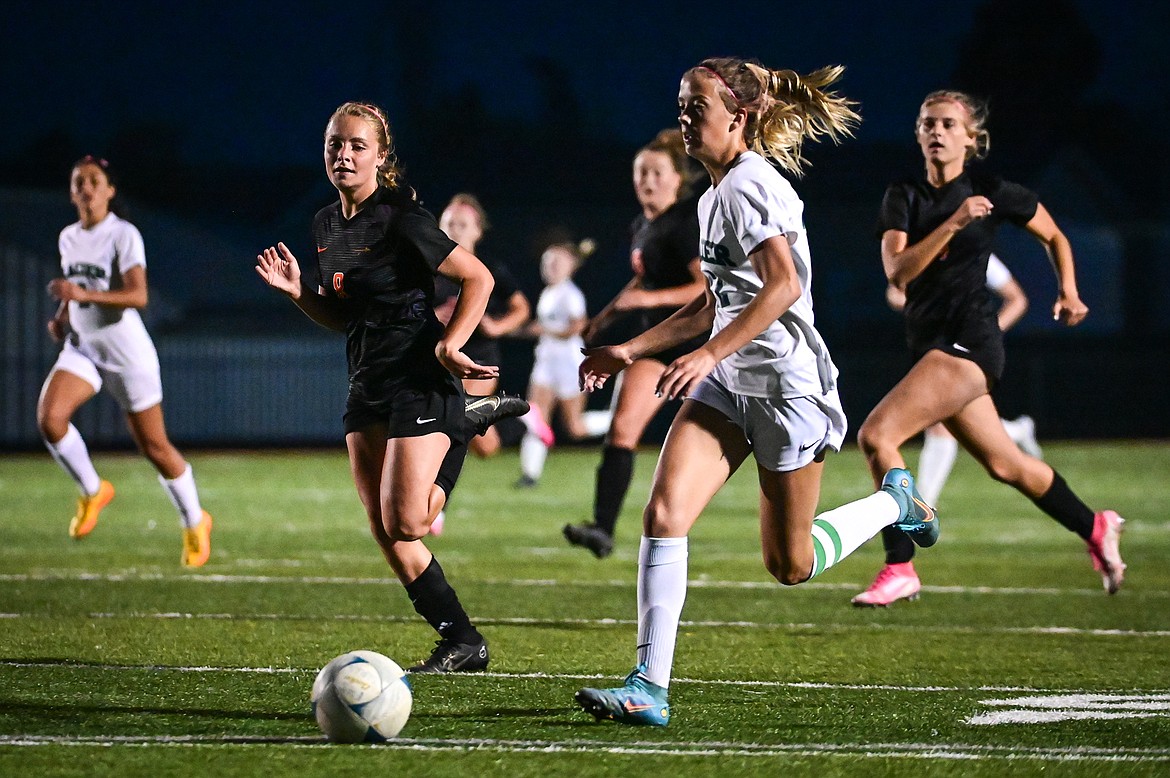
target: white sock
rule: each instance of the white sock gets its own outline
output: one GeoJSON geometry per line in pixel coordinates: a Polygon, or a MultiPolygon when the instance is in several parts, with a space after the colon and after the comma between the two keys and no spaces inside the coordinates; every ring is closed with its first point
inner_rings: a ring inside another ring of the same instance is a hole
{"type": "Polygon", "coordinates": [[[816,554],[811,578],[838,563],[875,535],[883,528],[897,521],[902,512],[895,498],[887,492],[879,492],[821,514],[814,520],[812,533],[816,554]]]}
{"type": "Polygon", "coordinates": [[[957,440],[949,435],[935,435],[927,434],[924,438],[924,443],[919,460],[916,478],[916,486],[922,498],[928,505],[935,506],[952,469],[957,455],[958,447],[957,440]]]}
{"type": "Polygon", "coordinates": [[[669,687],[679,621],[686,596],[688,545],[688,538],[653,538],[642,536],[640,545],[637,589],[638,611],[638,633],[637,662],[646,666],[646,677],[653,683],[664,688],[669,687]]]}
{"type": "Polygon", "coordinates": [[[161,484],[179,513],[182,526],[193,529],[202,519],[202,511],[191,467],[188,463],[182,475],[170,481],[160,474],[158,477],[161,484]]]}
{"type": "Polygon", "coordinates": [[[528,431],[522,438],[520,448],[520,462],[522,474],[534,480],[539,480],[543,472],[549,449],[544,444],[538,435],[528,431]]]}
{"type": "Polygon", "coordinates": [[[93,496],[99,491],[101,480],[92,462],[85,442],[76,428],[71,423],[65,435],[55,444],[45,440],[45,445],[55,460],[76,483],[83,496],[93,496]]]}
{"type": "Polygon", "coordinates": [[[613,414],[612,410],[594,410],[584,412],[582,416],[583,423],[587,437],[600,437],[605,435],[608,431],[612,422],[613,414]]]}

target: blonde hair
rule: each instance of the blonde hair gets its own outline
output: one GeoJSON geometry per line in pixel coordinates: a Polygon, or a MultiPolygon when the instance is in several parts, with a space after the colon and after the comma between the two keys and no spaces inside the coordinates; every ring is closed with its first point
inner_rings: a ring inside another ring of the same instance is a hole
{"type": "Polygon", "coordinates": [[[938,90],[928,94],[923,100],[915,126],[916,133],[921,122],[923,111],[931,105],[946,102],[956,103],[964,109],[968,117],[966,127],[969,134],[975,141],[975,145],[967,149],[965,158],[967,162],[972,158],[984,159],[990,151],[990,134],[985,126],[989,115],[987,103],[964,92],[953,90],[938,90]]]}
{"type": "MultiPolygon", "coordinates": [[[[359,118],[366,122],[373,130],[377,139],[379,151],[385,153],[385,161],[379,166],[377,174],[378,183],[389,188],[399,188],[402,184],[402,168],[399,166],[393,143],[393,138],[385,112],[374,103],[346,102],[337,108],[330,117],[327,127],[340,116],[351,116],[359,118]]],[[[410,189],[412,197],[414,192],[410,189]]]]}
{"type": "Polygon", "coordinates": [[[844,66],[828,66],[803,76],[791,70],[772,70],[755,61],[736,58],[708,58],[687,72],[713,76],[721,89],[721,98],[730,113],[745,109],[748,118],[743,135],[748,147],[800,178],[808,164],[802,154],[802,141],[827,136],[837,144],[846,136],[851,136],[861,117],[854,109],[857,103],[824,88],[839,80],[844,71],[844,66]]]}
{"type": "Polygon", "coordinates": [[[553,249],[558,249],[564,251],[572,256],[575,261],[575,267],[579,268],[585,261],[590,256],[596,251],[597,246],[596,241],[590,238],[584,238],[578,242],[564,241],[553,242],[546,247],[545,251],[553,249]]]}
{"type": "Polygon", "coordinates": [[[450,201],[446,207],[449,208],[456,206],[465,206],[473,210],[477,217],[481,232],[486,232],[490,226],[485,209],[475,195],[468,193],[458,193],[453,195],[450,201]]]}

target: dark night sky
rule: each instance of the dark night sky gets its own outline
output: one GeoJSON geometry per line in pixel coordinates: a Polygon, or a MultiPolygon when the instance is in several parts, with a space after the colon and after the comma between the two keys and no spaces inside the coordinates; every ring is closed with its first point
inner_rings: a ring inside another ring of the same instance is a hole
{"type": "MultiPolygon", "coordinates": [[[[406,79],[436,101],[474,84],[493,117],[532,120],[543,106],[531,59],[548,56],[568,71],[588,133],[628,144],[641,143],[671,121],[679,73],[705,55],[732,54],[757,57],[769,65],[804,70],[839,61],[849,67],[841,91],[863,103],[860,141],[910,139],[910,124],[922,94],[947,83],[978,4],[915,0],[883,2],[723,3],[700,2],[516,3],[434,0],[409,4],[60,2],[9,4],[0,33],[1,101],[6,117],[0,164],[36,151],[38,137],[62,129],[82,145],[100,153],[118,129],[132,123],[162,122],[180,127],[179,154],[185,162],[235,165],[251,168],[318,163],[320,131],[333,106],[349,98],[374,99],[388,106],[409,157],[410,126],[404,105],[406,79]],[[723,8],[744,9],[733,16],[723,8]]],[[[1170,63],[1163,38],[1170,28],[1168,3],[1077,0],[1076,5],[1100,39],[1104,59],[1090,95],[1153,108],[1152,116],[1166,118],[1170,63]]]]}

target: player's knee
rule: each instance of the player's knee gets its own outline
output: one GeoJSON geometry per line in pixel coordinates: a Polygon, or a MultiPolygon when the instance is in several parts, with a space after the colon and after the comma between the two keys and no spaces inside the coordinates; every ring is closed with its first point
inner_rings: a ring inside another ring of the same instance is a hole
{"type": "Polygon", "coordinates": [[[652,495],[644,511],[643,518],[643,532],[648,537],[668,537],[672,535],[672,530],[675,524],[672,513],[664,501],[652,495]]]}
{"type": "Polygon", "coordinates": [[[44,440],[55,443],[63,438],[68,431],[70,420],[69,416],[51,408],[37,407],[37,423],[40,434],[44,440]]]}
{"type": "Polygon", "coordinates": [[[764,556],[764,565],[769,574],[780,584],[786,586],[793,586],[805,582],[809,577],[809,566],[800,564],[786,555],[774,554],[769,553],[764,556]]]}
{"type": "Polygon", "coordinates": [[[1015,484],[1020,478],[1019,468],[1007,458],[996,458],[985,463],[985,468],[989,475],[995,480],[1002,483],[1011,484],[1015,484]]]}
{"type": "Polygon", "coordinates": [[[870,418],[867,418],[860,428],[858,432],[857,442],[863,454],[869,457],[876,453],[881,447],[883,443],[883,437],[878,423],[870,418]]]}
{"type": "Polygon", "coordinates": [[[475,436],[469,443],[469,448],[472,454],[478,458],[490,458],[495,456],[501,451],[501,446],[498,436],[493,439],[483,436],[475,436]]]}

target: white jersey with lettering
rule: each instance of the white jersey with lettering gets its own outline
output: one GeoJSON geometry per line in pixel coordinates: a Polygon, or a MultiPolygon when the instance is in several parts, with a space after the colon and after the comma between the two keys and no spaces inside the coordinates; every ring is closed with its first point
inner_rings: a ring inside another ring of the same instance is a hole
{"type": "MultiPolygon", "coordinates": [[[[157,352],[136,309],[69,301],[70,336],[66,345],[90,360],[99,370],[121,372],[158,372],[157,352]]],[[[134,225],[112,213],[93,227],[85,228],[79,221],[61,230],[58,243],[64,277],[85,289],[104,291],[120,288],[122,275],[131,268],[146,265],[142,236],[134,225]]]]}
{"type": "Polygon", "coordinates": [[[789,182],[759,154],[749,151],[742,153],[724,179],[701,196],[698,207],[700,234],[701,265],[716,302],[712,337],[728,325],[754,298],[763,285],[748,256],[768,238],[782,235],[786,239],[799,279],[802,294],[779,318],[748,343],[718,364],[711,375],[735,394],[756,397],[789,398],[834,394],[838,372],[814,323],[810,254],[803,218],[803,203],[789,182]]]}

